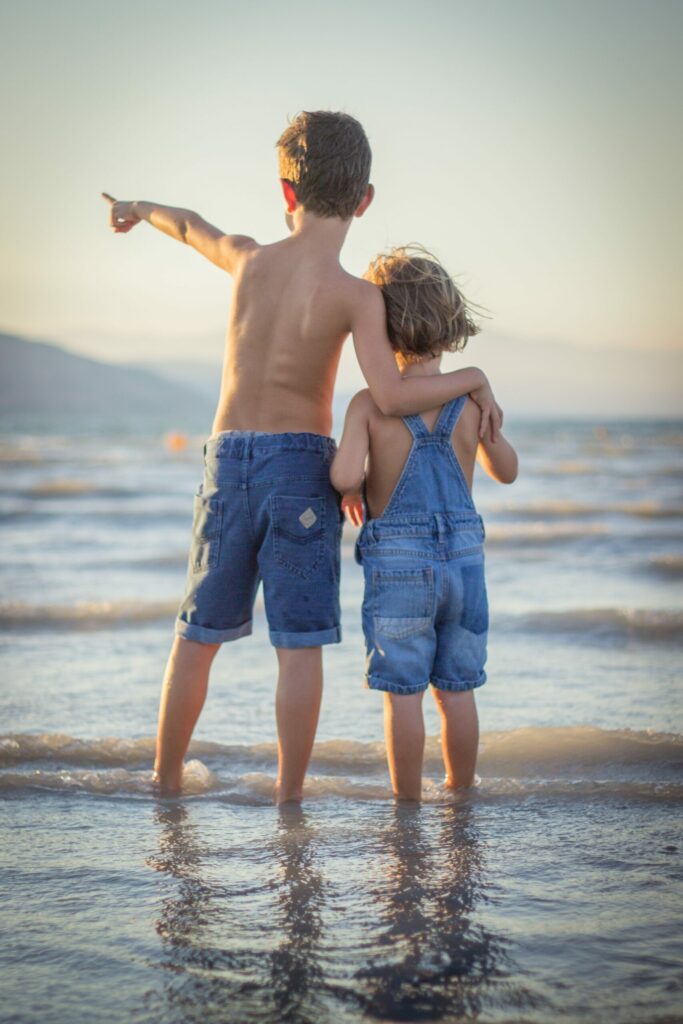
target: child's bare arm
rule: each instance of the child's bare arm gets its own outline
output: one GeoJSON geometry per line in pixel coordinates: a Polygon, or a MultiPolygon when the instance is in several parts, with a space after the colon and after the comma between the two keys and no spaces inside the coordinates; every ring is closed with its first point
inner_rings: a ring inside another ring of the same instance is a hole
{"type": "Polygon", "coordinates": [[[386,415],[401,416],[425,411],[468,393],[481,409],[480,437],[484,437],[489,427],[493,443],[497,440],[502,421],[502,416],[487,379],[481,370],[471,367],[429,377],[402,377],[398,370],[387,334],[384,300],[378,287],[362,281],[364,290],[354,310],[352,329],[355,349],[359,364],[379,409],[386,415]]]}
{"type": "Polygon", "coordinates": [[[369,392],[365,390],[355,395],[351,401],[347,410],[342,437],[331,467],[330,476],[332,484],[343,497],[342,505],[354,525],[362,525],[362,503],[361,492],[365,471],[365,465],[369,447],[369,416],[373,402],[369,392]]]}
{"type": "Polygon", "coordinates": [[[228,235],[206,221],[193,211],[148,202],[134,201],[118,201],[105,193],[101,193],[110,206],[110,225],[116,233],[126,233],[143,219],[170,237],[189,245],[217,266],[231,274],[234,270],[241,254],[256,245],[254,239],[240,235],[228,235]]]}
{"type": "Polygon", "coordinates": [[[500,432],[495,443],[491,441],[490,432],[480,443],[477,452],[477,460],[488,475],[498,482],[509,484],[513,483],[517,477],[518,471],[518,460],[516,452],[504,436],[500,432]]]}

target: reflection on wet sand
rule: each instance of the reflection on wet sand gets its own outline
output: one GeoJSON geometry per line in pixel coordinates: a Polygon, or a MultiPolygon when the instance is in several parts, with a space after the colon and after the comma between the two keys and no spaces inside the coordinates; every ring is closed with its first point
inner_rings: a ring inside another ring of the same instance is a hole
{"type": "Polygon", "coordinates": [[[367,1011],[376,1018],[394,1020],[476,1020],[493,983],[504,975],[507,957],[505,940],[471,920],[478,903],[486,898],[483,857],[472,815],[472,809],[464,804],[440,808],[438,830],[435,834],[433,815],[426,829],[423,809],[416,805],[398,804],[380,840],[385,853],[381,867],[384,876],[377,890],[377,907],[381,920],[376,951],[370,956],[370,964],[356,975],[367,997],[367,1011]]]}
{"type": "Polygon", "coordinates": [[[163,986],[148,993],[146,1008],[154,1018],[196,1024],[267,1022],[299,1024],[338,1024],[363,1017],[387,1021],[474,1020],[504,992],[520,1009],[530,1001],[511,991],[505,979],[508,966],[507,942],[478,923],[476,909],[486,897],[484,862],[473,810],[464,803],[456,806],[382,808],[378,824],[346,831],[342,838],[308,811],[289,809],[274,819],[271,842],[256,849],[244,841],[227,850],[210,850],[185,805],[158,807],[159,849],[147,864],[168,876],[168,891],[162,892],[156,926],[162,949],[163,986]],[[332,897],[333,878],[323,878],[323,858],[345,872],[344,852],[352,850],[365,866],[362,876],[342,879],[356,891],[351,914],[339,914],[332,897]]]}
{"type": "Polygon", "coordinates": [[[155,818],[160,829],[159,852],[148,859],[148,865],[171,876],[175,883],[170,894],[162,897],[156,929],[162,941],[163,965],[167,972],[162,995],[157,991],[148,993],[147,1009],[187,1024],[263,1021],[320,1024],[328,1015],[318,1003],[326,987],[318,958],[322,928],[322,881],[314,860],[314,831],[307,817],[298,807],[281,810],[270,847],[260,851],[257,865],[252,864],[255,852],[240,848],[234,859],[239,859],[242,873],[251,861],[256,881],[211,880],[208,863],[217,853],[205,846],[186,806],[158,807],[155,818]]]}

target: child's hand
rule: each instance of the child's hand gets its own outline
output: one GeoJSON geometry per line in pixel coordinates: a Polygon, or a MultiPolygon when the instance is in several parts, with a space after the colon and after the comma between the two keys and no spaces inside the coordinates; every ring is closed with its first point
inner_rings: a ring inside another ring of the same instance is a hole
{"type": "Polygon", "coordinates": [[[108,194],[103,192],[101,195],[110,206],[110,216],[109,223],[115,233],[126,233],[132,229],[142,219],[133,211],[133,203],[118,201],[108,194]]]}
{"type": "Polygon", "coordinates": [[[345,494],[342,499],[341,503],[341,507],[353,525],[359,527],[363,525],[364,519],[363,502],[360,494],[355,493],[353,494],[345,494]]]}
{"type": "Polygon", "coordinates": [[[480,408],[481,412],[479,435],[481,440],[485,437],[490,426],[491,441],[495,443],[500,435],[503,419],[503,411],[495,400],[491,387],[486,377],[483,382],[476,390],[470,392],[470,396],[480,408]]]}

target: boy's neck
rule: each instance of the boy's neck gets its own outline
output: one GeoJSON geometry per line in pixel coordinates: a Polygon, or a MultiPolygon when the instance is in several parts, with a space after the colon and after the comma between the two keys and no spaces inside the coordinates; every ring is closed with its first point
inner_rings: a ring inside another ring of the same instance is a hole
{"type": "Polygon", "coordinates": [[[398,367],[403,377],[414,376],[429,376],[441,374],[441,355],[431,358],[426,358],[417,362],[403,364],[399,362],[398,367]]]}
{"type": "Polygon", "coordinates": [[[297,207],[290,216],[291,220],[290,236],[291,240],[299,240],[314,248],[327,251],[333,251],[338,254],[342,248],[352,220],[343,220],[337,217],[324,218],[308,212],[301,207],[297,207]]]}

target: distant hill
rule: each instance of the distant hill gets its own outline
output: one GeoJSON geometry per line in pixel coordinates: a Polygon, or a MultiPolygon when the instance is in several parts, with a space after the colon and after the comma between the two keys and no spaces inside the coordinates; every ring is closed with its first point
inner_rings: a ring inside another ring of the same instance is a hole
{"type": "Polygon", "coordinates": [[[154,420],[154,425],[186,429],[208,429],[214,409],[200,390],[146,369],[112,364],[77,355],[56,345],[0,333],[0,421],[3,425],[39,420],[42,425],[67,418],[82,425],[92,422],[114,424],[154,420]]]}

